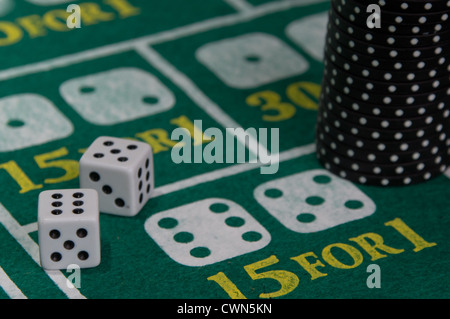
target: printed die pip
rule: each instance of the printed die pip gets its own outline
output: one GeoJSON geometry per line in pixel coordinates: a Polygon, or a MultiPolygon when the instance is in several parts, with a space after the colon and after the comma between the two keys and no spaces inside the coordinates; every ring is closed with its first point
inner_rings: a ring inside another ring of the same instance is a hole
{"type": "Polygon", "coordinates": [[[99,218],[98,195],[96,191],[91,189],[70,189],[66,190],[58,190],[44,191],[39,195],[38,212],[38,236],[40,252],[40,262],[42,267],[46,269],[66,269],[70,264],[75,264],[82,268],[88,268],[97,266],[100,262],[100,233],[99,218]]]}
{"type": "Polygon", "coordinates": [[[149,144],[120,138],[108,137],[103,136],[96,139],[85,152],[79,162],[80,182],[80,187],[94,189],[98,191],[100,212],[124,216],[135,216],[142,208],[150,198],[151,192],[154,187],[153,156],[152,150],[149,144]]]}

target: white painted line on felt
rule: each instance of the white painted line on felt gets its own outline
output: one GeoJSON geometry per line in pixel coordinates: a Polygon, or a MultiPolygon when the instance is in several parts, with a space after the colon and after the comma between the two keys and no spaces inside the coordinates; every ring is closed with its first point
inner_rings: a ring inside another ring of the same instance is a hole
{"type": "Polygon", "coordinates": [[[222,0],[225,2],[230,6],[237,11],[243,12],[246,11],[250,10],[254,7],[251,4],[244,0],[222,0]]]}
{"type": "Polygon", "coordinates": [[[22,228],[25,232],[30,233],[37,231],[38,231],[38,226],[37,222],[34,222],[26,225],[22,225],[22,228]]]}
{"type": "Polygon", "coordinates": [[[217,17],[153,34],[104,46],[54,58],[48,60],[20,66],[0,71],[0,81],[2,81],[32,74],[49,71],[53,69],[64,67],[74,64],[116,54],[130,50],[136,45],[140,43],[146,43],[150,45],[175,40],[187,36],[219,28],[233,25],[238,23],[252,20],[269,14],[288,10],[293,7],[300,7],[317,3],[327,2],[329,0],[283,0],[285,1],[267,3],[246,11],[234,13],[226,16],[217,17]]]}
{"type": "Polygon", "coordinates": [[[8,276],[5,272],[1,266],[0,269],[0,286],[9,297],[9,298],[14,299],[27,299],[27,298],[11,279],[8,276]]]}
{"type": "MultiPolygon", "coordinates": [[[[241,126],[236,122],[215,103],[208,97],[184,74],[179,71],[161,56],[161,55],[144,43],[141,43],[135,47],[136,51],[149,63],[158,70],[181,89],[189,97],[204,111],[213,119],[215,120],[225,128],[241,128],[241,126]]],[[[268,152],[253,136],[248,136],[249,142],[247,143],[245,134],[236,134],[237,140],[247,147],[252,154],[258,155],[258,150],[263,150],[263,154],[268,154],[268,152]]]]}
{"type": "MultiPolygon", "coordinates": [[[[153,198],[168,194],[205,183],[221,179],[222,178],[228,177],[259,168],[265,164],[259,163],[245,163],[231,166],[221,169],[199,175],[169,184],[155,188],[152,197],[153,198]]],[[[298,147],[279,153],[278,161],[281,162],[286,161],[310,154],[315,151],[315,144],[309,144],[307,145],[298,147]]]]}
{"type": "MultiPolygon", "coordinates": [[[[40,267],[39,246],[31,238],[24,228],[17,222],[6,208],[0,203],[0,222],[6,229],[11,235],[22,247],[40,267]]],[[[71,299],[86,299],[76,288],[69,288],[67,285],[67,279],[61,271],[55,270],[50,271],[48,270],[44,270],[50,278],[62,292],[66,294],[67,297],[71,299]]]]}

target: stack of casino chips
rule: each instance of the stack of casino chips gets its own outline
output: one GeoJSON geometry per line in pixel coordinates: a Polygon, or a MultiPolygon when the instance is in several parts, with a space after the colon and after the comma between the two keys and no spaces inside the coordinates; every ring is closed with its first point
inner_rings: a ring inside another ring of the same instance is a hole
{"type": "Polygon", "coordinates": [[[384,186],[405,185],[423,182],[439,175],[446,170],[450,163],[450,19],[450,0],[331,0],[324,58],[324,71],[316,131],[317,158],[323,166],[340,177],[362,184],[384,186]],[[380,9],[380,28],[369,28],[367,24],[371,13],[366,11],[369,3],[377,4],[380,9]]]}

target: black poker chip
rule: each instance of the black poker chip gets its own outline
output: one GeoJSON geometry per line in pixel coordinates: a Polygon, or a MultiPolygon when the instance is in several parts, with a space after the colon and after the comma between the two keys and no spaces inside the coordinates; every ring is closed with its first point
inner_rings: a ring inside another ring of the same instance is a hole
{"type": "MultiPolygon", "coordinates": [[[[439,11],[429,12],[418,12],[390,11],[380,5],[379,16],[373,7],[368,6],[374,2],[367,2],[361,5],[354,1],[349,0],[341,1],[332,1],[333,11],[354,26],[364,28],[373,32],[388,34],[395,34],[399,36],[406,35],[428,35],[440,32],[448,26],[450,22],[448,15],[448,8],[439,11]],[[375,17],[380,19],[377,26],[373,25],[375,17]],[[345,1],[345,5],[341,4],[345,1]]],[[[391,1],[387,0],[387,2],[406,2],[399,0],[391,1]]]]}
{"type": "MultiPolygon", "coordinates": [[[[416,128],[426,126],[440,120],[446,119],[450,117],[450,112],[449,107],[445,107],[442,111],[438,111],[434,113],[411,117],[384,117],[373,115],[361,114],[361,112],[355,111],[345,108],[338,108],[339,102],[333,104],[337,107],[333,107],[330,111],[335,114],[342,118],[341,119],[353,124],[376,129],[396,129],[400,130],[412,128],[416,128]]],[[[323,84],[323,89],[326,96],[334,98],[335,101],[340,101],[341,95],[334,95],[332,91],[328,85],[323,84]]],[[[375,106],[371,107],[375,109],[375,106]]]]}
{"type": "Polygon", "coordinates": [[[388,186],[405,186],[425,182],[430,180],[440,175],[448,168],[447,164],[439,164],[427,169],[424,171],[419,173],[409,174],[401,176],[395,175],[371,174],[363,172],[359,172],[347,167],[343,167],[332,162],[331,157],[327,153],[323,154],[321,144],[317,142],[318,149],[316,154],[319,161],[323,166],[331,172],[340,177],[351,181],[360,184],[372,185],[385,187],[388,186]]]}
{"type": "Polygon", "coordinates": [[[450,138],[440,142],[434,141],[426,147],[419,148],[412,150],[394,152],[394,151],[389,152],[373,150],[351,146],[342,141],[334,137],[318,127],[316,131],[317,137],[316,142],[324,145],[340,156],[349,158],[358,163],[365,163],[369,165],[382,165],[401,164],[403,165],[419,161],[424,161],[434,157],[439,154],[444,154],[449,155],[448,144],[446,148],[446,144],[450,143],[450,138]]]}
{"type": "Polygon", "coordinates": [[[404,60],[380,58],[377,59],[372,56],[368,56],[347,48],[334,41],[331,37],[328,48],[332,49],[331,52],[336,53],[345,58],[350,60],[352,63],[356,63],[362,66],[374,68],[376,69],[395,70],[401,71],[402,70],[417,70],[430,69],[443,66],[448,62],[449,57],[443,55],[439,55],[429,58],[417,60],[404,60]]]}
{"type": "Polygon", "coordinates": [[[343,67],[332,63],[332,61],[324,60],[324,75],[331,82],[332,80],[340,82],[340,85],[350,85],[354,88],[368,92],[375,92],[387,94],[412,94],[431,91],[449,87],[450,85],[450,75],[444,75],[444,76],[423,81],[397,82],[392,82],[381,79],[379,80],[371,78],[364,78],[360,76],[356,76],[345,71],[343,67]]]}
{"type": "MultiPolygon", "coordinates": [[[[450,101],[445,93],[443,98],[435,98],[426,103],[420,104],[413,104],[414,101],[409,101],[410,96],[398,96],[395,104],[391,101],[393,97],[389,95],[377,95],[370,92],[356,91],[346,86],[341,89],[338,83],[332,79],[333,84],[328,83],[328,81],[324,81],[322,85],[326,101],[336,106],[330,107],[326,105],[329,110],[336,113],[349,110],[350,114],[355,113],[356,120],[362,125],[366,124],[359,120],[358,114],[362,117],[375,117],[383,120],[396,119],[400,120],[405,119],[417,118],[427,116],[435,116],[435,119],[443,118],[444,119],[449,117],[450,101]],[[398,101],[406,101],[401,103],[398,101]]],[[[383,125],[382,128],[388,128],[388,126],[383,125]]],[[[433,96],[432,92],[431,94],[426,96],[433,96]]],[[[426,124],[430,124],[427,119],[426,124]]]]}
{"type": "MultiPolygon", "coordinates": [[[[435,69],[438,68],[447,68],[450,64],[448,55],[442,54],[435,55],[427,58],[418,58],[407,60],[401,60],[396,58],[374,57],[376,56],[361,53],[347,47],[339,43],[338,41],[331,39],[328,46],[325,48],[328,54],[336,54],[342,66],[346,63],[350,63],[363,68],[368,68],[376,70],[388,70],[398,72],[417,72],[435,69]]],[[[415,77],[413,80],[417,80],[415,77]]]]}
{"type": "Polygon", "coordinates": [[[384,46],[382,45],[369,43],[355,38],[341,31],[335,26],[333,21],[329,21],[327,28],[328,28],[328,36],[334,38],[339,43],[355,51],[372,56],[375,58],[383,58],[388,59],[393,58],[401,60],[416,59],[424,59],[434,57],[441,55],[448,56],[450,53],[450,45],[446,42],[437,45],[419,48],[404,48],[402,47],[398,48],[394,46],[384,46]]]}
{"type": "Polygon", "coordinates": [[[316,144],[326,145],[333,150],[340,156],[344,156],[349,157],[360,163],[366,163],[374,166],[377,165],[400,164],[405,164],[417,161],[426,160],[440,154],[444,153],[449,150],[443,145],[433,145],[422,149],[405,152],[388,152],[366,151],[357,149],[338,141],[333,140],[330,136],[318,130],[316,144]]]}
{"type": "Polygon", "coordinates": [[[317,158],[324,167],[341,177],[356,183],[381,186],[393,186],[408,185],[427,181],[443,173],[450,164],[450,0],[374,0],[380,8],[381,27],[374,28],[367,23],[370,10],[366,10],[369,4],[361,0],[331,0],[324,54],[324,70],[317,119],[316,136],[317,158]]]}
{"type": "Polygon", "coordinates": [[[444,76],[450,72],[450,61],[442,65],[435,64],[437,65],[431,69],[409,70],[386,70],[362,65],[356,62],[353,62],[344,58],[338,54],[330,47],[329,47],[324,50],[327,58],[335,64],[342,65],[343,67],[348,73],[365,78],[377,78],[385,80],[383,81],[397,82],[425,81],[444,76]]]}
{"type": "Polygon", "coordinates": [[[407,107],[417,105],[429,104],[438,101],[449,101],[450,97],[450,87],[431,91],[406,94],[392,94],[388,92],[379,93],[366,90],[355,89],[352,85],[343,83],[339,81],[334,81],[334,83],[328,83],[330,88],[328,94],[331,94],[335,97],[339,95],[339,92],[356,99],[365,102],[380,105],[396,107],[402,106],[407,107]]]}
{"type": "Polygon", "coordinates": [[[364,107],[360,108],[361,112],[368,114],[379,115],[386,115],[395,117],[412,116],[416,116],[435,112],[444,108],[450,96],[450,89],[444,89],[436,91],[430,91],[425,94],[402,94],[394,95],[389,92],[377,92],[359,89],[355,89],[352,84],[337,80],[332,76],[328,84],[327,94],[331,95],[345,107],[354,103],[364,107]]]}
{"type": "MultiPolygon", "coordinates": [[[[377,4],[380,7],[382,11],[386,10],[391,12],[402,13],[414,13],[423,14],[428,13],[439,12],[447,10],[450,10],[450,1],[430,0],[405,0],[401,1],[379,0],[374,0],[369,3],[377,4]]],[[[367,5],[367,0],[342,0],[338,2],[342,5],[357,5],[362,6],[367,5]]]]}
{"type": "Polygon", "coordinates": [[[432,123],[424,127],[397,130],[393,129],[375,129],[366,127],[362,125],[351,125],[344,119],[340,116],[335,115],[333,112],[328,112],[327,110],[334,107],[332,103],[326,100],[322,102],[323,107],[319,108],[318,119],[326,120],[326,124],[322,121],[321,125],[328,125],[329,125],[346,133],[361,138],[368,140],[385,141],[387,142],[392,141],[408,141],[420,139],[426,137],[434,136],[438,134],[445,133],[444,129],[448,123],[448,119],[446,119],[432,123]]]}
{"type": "MultiPolygon", "coordinates": [[[[377,28],[369,29],[367,26],[363,27],[356,26],[343,18],[338,12],[331,10],[330,13],[330,17],[339,30],[359,40],[368,42],[373,44],[384,45],[403,48],[414,47],[419,48],[438,44],[448,42],[450,38],[450,32],[448,31],[438,33],[426,34],[413,33],[408,35],[404,34],[392,33],[387,34],[383,32],[377,32],[377,28]]],[[[414,32],[413,27],[410,32],[414,32]]]]}
{"type": "Polygon", "coordinates": [[[338,154],[333,151],[328,147],[321,143],[319,152],[322,157],[332,163],[353,172],[383,176],[408,176],[412,174],[418,174],[422,172],[425,172],[429,169],[433,170],[444,162],[448,154],[443,153],[439,153],[427,159],[412,161],[405,164],[397,163],[374,165],[373,164],[354,160],[354,159],[338,154]]]}
{"type": "MultiPolygon", "coordinates": [[[[325,112],[319,114],[318,120],[317,133],[322,133],[322,142],[330,146],[337,144],[342,146],[346,146],[355,151],[362,152],[374,152],[386,158],[391,158],[385,155],[394,154],[402,155],[404,160],[409,161],[414,158],[403,155],[415,152],[425,152],[425,157],[431,154],[426,152],[431,148],[438,147],[439,151],[445,150],[445,145],[450,139],[447,132],[443,131],[439,132],[435,132],[427,135],[421,135],[414,139],[405,139],[401,138],[393,140],[381,140],[375,135],[368,137],[361,136],[361,134],[354,134],[338,127],[330,121],[325,112]]],[[[360,159],[365,161],[365,158],[360,159]]]]}
{"type": "MultiPolygon", "coordinates": [[[[404,131],[389,131],[397,134],[394,139],[381,139],[377,134],[385,133],[387,130],[374,130],[365,128],[365,130],[372,132],[367,136],[363,136],[361,133],[362,128],[355,126],[351,126],[342,121],[337,123],[330,118],[330,114],[320,108],[317,120],[318,124],[316,128],[316,133],[323,133],[321,141],[336,150],[332,145],[338,145],[358,153],[362,155],[355,154],[359,160],[366,161],[376,160],[380,162],[388,162],[392,161],[391,154],[400,155],[397,159],[403,162],[414,160],[416,151],[423,158],[433,155],[438,151],[448,150],[448,144],[450,140],[448,136],[449,132],[445,128],[448,123],[444,124],[429,125],[430,130],[425,134],[422,128],[414,131],[416,132],[416,138],[410,139],[403,138],[404,131]],[[366,148],[366,142],[371,142],[375,147],[366,148]],[[373,153],[377,157],[366,157],[366,153],[373,153]],[[349,140],[344,138],[352,136],[353,143],[349,140]],[[412,143],[416,144],[414,148],[408,147],[412,143]],[[384,147],[379,147],[376,143],[384,144],[384,147]],[[387,144],[391,145],[390,149],[386,149],[387,144]],[[339,133],[345,134],[342,138],[339,133]]],[[[344,155],[350,155],[346,152],[343,152],[344,155]]]]}
{"type": "MultiPolygon", "coordinates": [[[[415,25],[444,24],[444,25],[448,24],[449,19],[449,11],[448,7],[440,11],[416,12],[406,12],[400,9],[395,11],[389,10],[380,6],[380,17],[384,22],[396,25],[415,25]]],[[[345,1],[337,0],[332,2],[333,9],[346,19],[356,25],[367,26],[367,21],[371,13],[372,12],[367,12],[367,6],[372,3],[361,4],[356,1],[346,0],[345,1]]],[[[389,0],[385,0],[385,2],[404,2],[406,1],[389,0]]],[[[441,3],[441,6],[448,1],[436,1],[441,3]]],[[[427,1],[423,1],[424,4],[427,1]]]]}
{"type": "Polygon", "coordinates": [[[449,9],[448,4],[441,1],[436,1],[430,9],[429,1],[395,1],[385,0],[373,1],[369,3],[366,1],[360,1],[343,0],[335,2],[334,6],[340,15],[345,15],[352,25],[370,29],[370,31],[375,32],[382,33],[386,35],[390,34],[403,35],[428,35],[440,32],[450,23],[449,19],[445,19],[445,11],[449,9]],[[373,8],[368,7],[369,4],[376,4],[380,10],[380,23],[377,28],[368,28],[367,22],[373,15],[373,8]],[[440,21],[432,23],[421,17],[425,14],[438,13],[442,12],[440,21]],[[422,15],[416,18],[419,23],[408,24],[403,19],[403,14],[411,14],[422,15]],[[384,16],[386,12],[391,14],[391,16],[384,16]],[[393,17],[391,12],[395,12],[395,16],[393,17]]]}
{"type": "Polygon", "coordinates": [[[444,142],[447,138],[447,133],[443,132],[434,134],[434,135],[425,136],[411,140],[384,141],[374,138],[369,139],[344,132],[331,125],[326,125],[326,123],[321,123],[324,129],[322,130],[341,142],[358,149],[369,151],[392,152],[405,152],[409,150],[413,150],[428,147],[432,141],[437,140],[444,142]]]}

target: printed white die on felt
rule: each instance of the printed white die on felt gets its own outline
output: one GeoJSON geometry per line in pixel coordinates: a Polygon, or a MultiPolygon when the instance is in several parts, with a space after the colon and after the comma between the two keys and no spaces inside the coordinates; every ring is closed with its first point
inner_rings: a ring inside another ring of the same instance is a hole
{"type": "Polygon", "coordinates": [[[320,231],[342,224],[372,215],[376,209],[375,203],[350,182],[340,178],[323,169],[318,169],[292,175],[265,183],[257,187],[254,192],[255,199],[273,216],[288,229],[301,233],[308,233],[320,231]]]}
{"type": "Polygon", "coordinates": [[[144,225],[145,229],[150,236],[165,252],[168,256],[178,263],[188,266],[202,266],[215,263],[241,255],[259,250],[267,245],[271,239],[270,235],[244,208],[229,200],[217,198],[209,198],[161,212],[148,218],[144,225]]]}
{"type": "Polygon", "coordinates": [[[14,6],[14,0],[0,0],[0,17],[7,15],[7,14],[13,10],[14,6]]]}
{"type": "Polygon", "coordinates": [[[153,157],[152,150],[149,144],[120,138],[108,137],[103,136],[96,139],[89,147],[83,155],[79,162],[80,184],[82,188],[90,188],[98,190],[99,198],[100,212],[126,216],[133,216],[137,214],[147,202],[151,195],[154,185],[154,178],[153,157]]]}
{"type": "Polygon", "coordinates": [[[208,68],[227,85],[231,87],[243,89],[252,88],[286,78],[301,74],[307,70],[309,66],[307,61],[299,54],[276,37],[268,34],[260,33],[251,33],[228,39],[222,40],[207,44],[198,49],[196,53],[197,59],[208,68]]]}
{"type": "Polygon", "coordinates": [[[55,140],[67,137],[73,132],[73,124],[54,106],[52,102],[41,96],[33,94],[19,94],[0,99],[0,152],[12,151],[46,143],[55,140]]]}
{"type": "Polygon", "coordinates": [[[108,71],[69,80],[62,84],[60,88],[61,94],[68,104],[83,117],[86,121],[99,125],[111,125],[133,120],[165,111],[173,107],[175,103],[175,98],[172,92],[153,75],[145,71],[135,68],[119,68],[108,71]]]}
{"type": "Polygon", "coordinates": [[[286,35],[301,48],[315,59],[319,61],[323,61],[323,54],[325,42],[325,36],[327,32],[328,15],[328,11],[327,11],[301,18],[290,23],[286,28],[286,35]]]}
{"type": "Polygon", "coordinates": [[[66,269],[70,264],[75,264],[82,268],[89,268],[99,265],[101,256],[99,216],[98,196],[96,191],[91,189],[68,189],[66,190],[53,190],[41,192],[39,196],[38,211],[38,235],[41,266],[46,269],[66,269]]]}

